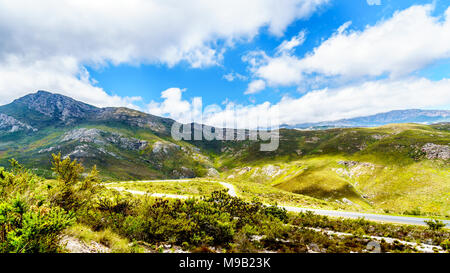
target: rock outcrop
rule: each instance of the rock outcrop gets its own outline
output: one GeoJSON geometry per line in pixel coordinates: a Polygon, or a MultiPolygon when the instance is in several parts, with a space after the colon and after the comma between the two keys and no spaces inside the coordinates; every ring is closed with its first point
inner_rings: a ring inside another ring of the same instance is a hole
{"type": "Polygon", "coordinates": [[[10,133],[27,130],[31,130],[36,131],[36,129],[29,125],[19,121],[16,119],[12,117],[5,114],[0,113],[0,131],[5,131],[10,133]]]}
{"type": "Polygon", "coordinates": [[[207,171],[207,176],[210,177],[219,177],[220,175],[218,171],[214,168],[209,168],[207,171]]]}
{"type": "Polygon", "coordinates": [[[154,154],[158,154],[167,155],[172,151],[176,150],[180,150],[181,148],[180,146],[173,143],[166,143],[159,141],[158,141],[154,143],[152,147],[152,153],[154,154]]]}
{"type": "Polygon", "coordinates": [[[345,166],[345,168],[341,168],[333,169],[337,174],[348,177],[353,178],[361,176],[361,175],[370,174],[375,170],[376,166],[375,164],[370,163],[366,162],[348,161],[339,161],[338,164],[341,165],[345,166]]]}
{"type": "Polygon", "coordinates": [[[448,145],[439,145],[431,143],[427,143],[422,147],[421,151],[424,152],[427,159],[436,159],[449,160],[450,158],[450,146],[448,145]]]}
{"type": "Polygon", "coordinates": [[[103,145],[110,144],[117,146],[123,149],[132,150],[144,150],[148,146],[148,142],[134,138],[130,138],[126,137],[121,134],[113,132],[109,132],[94,128],[90,129],[86,128],[79,128],[68,132],[62,137],[61,142],[77,141],[81,143],[91,143],[99,145],[103,145]]]}

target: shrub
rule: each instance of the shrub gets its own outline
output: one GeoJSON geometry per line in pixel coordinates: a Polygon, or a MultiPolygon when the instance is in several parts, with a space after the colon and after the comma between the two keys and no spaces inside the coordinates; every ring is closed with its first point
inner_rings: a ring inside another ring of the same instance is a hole
{"type": "Polygon", "coordinates": [[[58,183],[55,187],[51,189],[50,196],[50,202],[67,210],[72,210],[76,211],[84,207],[89,207],[99,187],[97,187],[100,182],[96,166],[94,166],[90,173],[82,180],[80,180],[81,174],[84,170],[84,167],[75,160],[71,161],[70,156],[62,160],[60,152],[58,155],[53,154],[52,169],[58,176],[58,183]]]}
{"type": "Polygon", "coordinates": [[[274,205],[269,207],[264,208],[264,212],[266,215],[270,215],[284,222],[286,222],[288,219],[287,210],[284,208],[276,206],[278,205],[274,205]]]}
{"type": "Polygon", "coordinates": [[[436,219],[432,220],[424,221],[427,225],[429,229],[436,231],[438,231],[442,229],[442,228],[446,226],[444,222],[443,222],[439,220],[436,219]]]}
{"type": "Polygon", "coordinates": [[[441,242],[440,246],[445,250],[450,251],[450,240],[448,239],[444,240],[443,242],[441,242]]]}
{"type": "Polygon", "coordinates": [[[39,208],[35,207],[30,209],[26,208],[24,203],[18,200],[12,203],[0,203],[0,252],[29,253],[56,252],[58,249],[58,236],[65,228],[74,223],[74,214],[65,212],[62,208],[53,208],[43,207],[39,208]]]}

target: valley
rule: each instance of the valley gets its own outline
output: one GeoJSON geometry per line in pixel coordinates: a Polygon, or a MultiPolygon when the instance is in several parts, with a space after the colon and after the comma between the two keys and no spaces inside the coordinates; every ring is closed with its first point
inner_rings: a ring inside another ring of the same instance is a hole
{"type": "MultiPolygon", "coordinates": [[[[10,159],[14,158],[37,174],[50,179],[54,177],[50,169],[51,153],[58,153],[79,161],[87,168],[97,167],[103,181],[174,179],[210,177],[218,178],[235,184],[242,197],[247,200],[258,198],[267,203],[279,203],[285,205],[411,215],[450,217],[450,123],[440,123],[432,125],[408,124],[391,124],[373,128],[341,128],[311,131],[280,129],[280,146],[275,152],[262,152],[258,150],[259,141],[174,141],[169,134],[172,120],[153,116],[125,108],[98,108],[84,104],[63,96],[42,91],[17,100],[11,104],[0,107],[0,112],[9,117],[3,128],[14,120],[22,125],[14,130],[0,130],[0,165],[7,166],[10,159]]],[[[212,185],[191,189],[196,196],[212,190],[212,185]]],[[[169,187],[169,192],[178,191],[169,187]]]]}
{"type": "MultiPolygon", "coordinates": [[[[125,108],[97,108],[61,95],[40,91],[0,107],[0,193],[10,214],[18,203],[30,206],[24,213],[41,215],[68,220],[57,225],[64,239],[51,238],[55,242],[66,242],[73,251],[118,252],[169,252],[173,251],[252,252],[367,252],[366,245],[374,240],[384,252],[442,252],[448,249],[449,234],[445,227],[450,217],[450,123],[423,124],[413,123],[386,124],[376,127],[335,128],[315,130],[279,129],[279,149],[265,152],[259,150],[262,141],[191,140],[175,140],[169,132],[175,121],[125,108]],[[54,213],[42,214],[42,210],[54,213]]],[[[47,251],[64,251],[54,244],[47,251]]]]}

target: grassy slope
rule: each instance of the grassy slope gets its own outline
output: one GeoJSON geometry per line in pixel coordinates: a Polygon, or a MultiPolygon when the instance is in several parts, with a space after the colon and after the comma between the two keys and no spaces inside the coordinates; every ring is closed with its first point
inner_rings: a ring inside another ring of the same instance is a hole
{"type": "Polygon", "coordinates": [[[213,182],[193,181],[188,182],[168,182],[146,183],[134,182],[136,183],[109,183],[107,187],[118,187],[123,188],[128,190],[129,189],[151,193],[163,193],[181,195],[195,196],[196,197],[208,195],[213,192],[222,190],[226,189],[222,185],[213,182]]]}
{"type": "MultiPolygon", "coordinates": [[[[279,202],[284,204],[333,208],[349,208],[357,210],[368,210],[383,212],[450,216],[450,169],[448,161],[426,159],[419,149],[426,143],[445,145],[450,144],[450,126],[445,124],[432,126],[409,124],[399,124],[372,128],[357,128],[310,131],[282,130],[280,146],[276,152],[259,152],[259,144],[246,141],[230,142],[211,142],[193,143],[202,148],[201,152],[196,155],[187,155],[183,152],[171,154],[164,158],[155,158],[150,155],[150,148],[145,151],[136,152],[121,150],[114,146],[106,147],[108,151],[120,155],[121,159],[107,156],[98,157],[82,160],[88,169],[95,163],[105,179],[114,180],[157,179],[170,177],[172,170],[184,166],[196,170],[197,175],[204,175],[207,168],[213,165],[222,172],[222,178],[228,178],[237,188],[243,198],[250,200],[256,197],[267,203],[279,202]],[[274,177],[265,174],[262,170],[267,165],[277,166],[282,171],[274,177]],[[370,163],[369,167],[365,166],[349,167],[338,163],[342,161],[353,161],[370,163]],[[251,171],[239,173],[243,166],[253,166],[251,171]],[[163,164],[157,167],[154,162],[163,164]],[[215,163],[210,162],[211,157],[215,163]]],[[[73,128],[51,128],[40,131],[34,135],[12,141],[3,140],[0,146],[0,165],[6,166],[9,158],[15,157],[26,166],[36,168],[38,173],[50,177],[50,153],[38,153],[39,150],[58,145],[58,141],[64,133],[73,128]]],[[[126,136],[146,140],[151,144],[157,141],[171,142],[190,149],[195,147],[190,143],[173,141],[170,137],[118,123],[98,124],[80,124],[76,127],[95,128],[111,132],[119,132],[126,136]]],[[[61,148],[62,153],[69,152],[80,143],[72,142],[61,148]]]]}
{"type": "Polygon", "coordinates": [[[338,202],[349,200],[358,207],[374,211],[383,212],[450,216],[450,166],[448,161],[426,159],[420,149],[426,143],[445,145],[450,144],[450,135],[448,126],[441,125],[431,126],[407,124],[371,128],[337,129],[322,131],[282,131],[281,136],[283,140],[278,151],[274,153],[262,153],[257,151],[257,145],[250,146],[245,152],[229,153],[219,158],[218,162],[226,167],[223,177],[244,185],[248,183],[258,183],[271,186],[286,191],[307,195],[328,201],[338,200],[338,202]],[[281,174],[274,177],[258,174],[264,166],[272,165],[281,168],[281,174]],[[350,167],[338,163],[342,161],[355,161],[370,164],[350,167]],[[251,171],[240,173],[242,166],[253,166],[251,171]]]}
{"type": "Polygon", "coordinates": [[[157,134],[147,129],[141,129],[124,125],[119,123],[112,124],[94,123],[87,123],[68,128],[55,128],[49,127],[40,131],[36,134],[24,137],[18,137],[16,141],[3,141],[0,147],[0,166],[9,166],[7,161],[11,158],[15,158],[28,168],[33,169],[40,175],[47,177],[51,177],[50,165],[51,153],[61,152],[63,154],[68,154],[78,146],[84,144],[76,141],[61,143],[60,140],[65,133],[76,128],[96,128],[108,132],[117,132],[122,134],[126,137],[139,139],[148,141],[149,147],[143,151],[133,151],[122,149],[114,145],[107,145],[103,147],[90,143],[88,150],[92,156],[88,158],[79,159],[87,169],[96,164],[103,178],[107,180],[124,180],[157,179],[166,178],[171,176],[174,169],[185,167],[192,169],[198,175],[203,175],[206,171],[206,167],[210,164],[208,159],[203,157],[199,158],[193,158],[193,156],[182,151],[172,151],[168,154],[160,157],[156,157],[151,154],[152,145],[157,141],[167,143],[175,143],[192,151],[194,147],[187,143],[174,141],[170,138],[166,136],[157,134]],[[102,148],[119,156],[119,159],[112,156],[98,153],[98,148],[102,148]],[[56,147],[56,149],[46,152],[38,152],[51,147],[56,147]]]}

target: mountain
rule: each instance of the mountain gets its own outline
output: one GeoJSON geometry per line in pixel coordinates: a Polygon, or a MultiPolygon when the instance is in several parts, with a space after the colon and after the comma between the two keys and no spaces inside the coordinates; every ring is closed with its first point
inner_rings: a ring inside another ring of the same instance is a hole
{"type": "MultiPolygon", "coordinates": [[[[236,141],[214,140],[176,141],[170,134],[173,120],[155,116],[125,108],[98,108],[61,95],[40,91],[0,107],[0,168],[9,166],[8,159],[15,158],[26,167],[47,178],[55,177],[51,169],[51,153],[59,153],[82,162],[87,171],[95,164],[104,180],[140,180],[213,176],[233,183],[240,195],[248,200],[257,198],[267,203],[277,202],[290,205],[313,206],[349,206],[356,210],[387,211],[399,213],[420,211],[429,215],[450,216],[450,203],[447,196],[450,191],[450,123],[441,122],[431,125],[406,123],[385,125],[366,129],[361,124],[371,126],[388,122],[407,122],[413,120],[423,122],[437,122],[448,116],[448,111],[430,111],[414,110],[396,111],[372,116],[340,121],[343,127],[359,125],[360,128],[335,128],[323,130],[302,130],[280,129],[279,148],[271,152],[260,152],[261,141],[236,141]]],[[[202,126],[191,124],[194,129],[202,126]]]]}
{"type": "MultiPolygon", "coordinates": [[[[171,130],[168,130],[174,121],[173,120],[159,117],[126,108],[100,108],[77,101],[69,97],[44,91],[39,91],[36,93],[27,95],[14,101],[8,105],[0,106],[0,113],[23,123],[22,130],[33,128],[41,129],[50,126],[56,126],[63,127],[88,122],[118,122],[142,128],[147,128],[157,132],[168,134],[171,130]]],[[[0,120],[6,120],[6,118],[0,120]]]]}
{"type": "Polygon", "coordinates": [[[51,154],[60,152],[64,155],[80,161],[87,167],[97,166],[102,169],[102,174],[105,179],[170,178],[192,177],[206,173],[212,164],[203,156],[199,154],[199,148],[184,142],[177,142],[170,138],[170,129],[174,121],[170,119],[155,116],[126,108],[114,107],[100,108],[77,101],[69,97],[44,91],[40,91],[18,99],[7,105],[0,106],[0,165],[7,165],[7,160],[14,157],[27,166],[34,168],[45,176],[51,176],[49,160],[51,154]]]}
{"type": "Polygon", "coordinates": [[[283,125],[282,128],[297,129],[320,129],[335,128],[358,127],[373,127],[396,123],[412,123],[431,124],[441,122],[450,122],[450,110],[426,110],[410,109],[408,110],[397,110],[384,113],[381,113],[369,116],[359,117],[348,119],[344,119],[333,121],[329,121],[313,123],[304,123],[291,126],[287,125],[283,125]]]}

